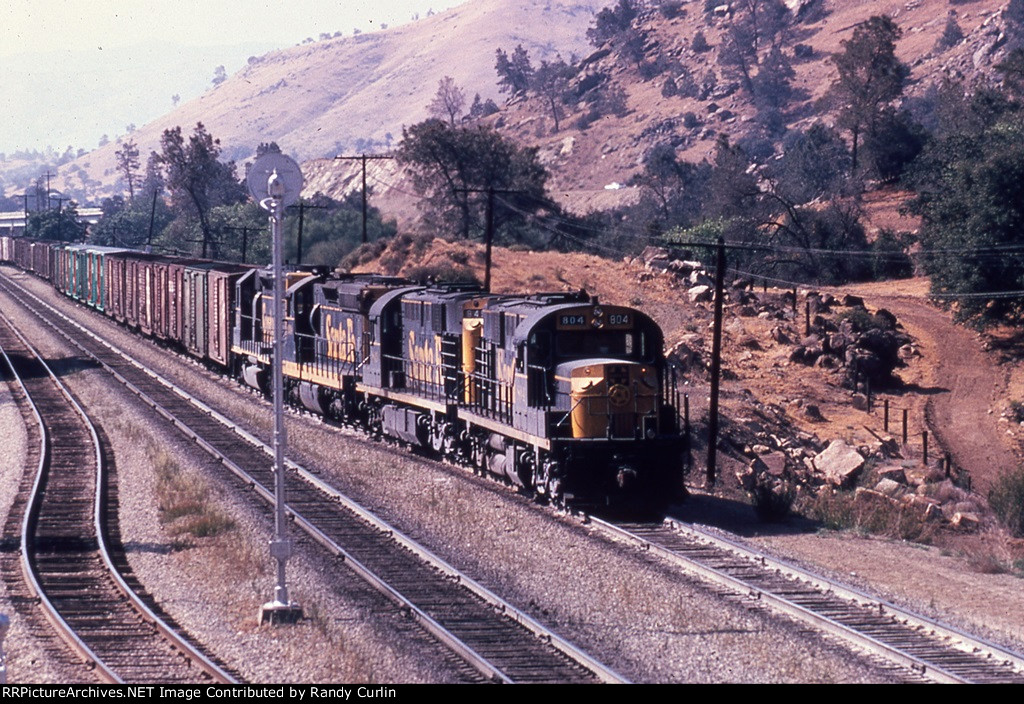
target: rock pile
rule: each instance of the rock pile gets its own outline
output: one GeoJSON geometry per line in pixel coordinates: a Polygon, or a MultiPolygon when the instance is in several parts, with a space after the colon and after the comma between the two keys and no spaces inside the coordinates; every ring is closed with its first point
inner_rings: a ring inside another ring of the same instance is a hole
{"type": "Polygon", "coordinates": [[[976,530],[981,524],[982,508],[981,499],[956,485],[940,466],[924,466],[918,460],[903,460],[898,445],[893,438],[883,438],[869,446],[855,447],[838,438],[816,453],[817,437],[802,445],[765,433],[766,444],[751,445],[745,450],[752,458],[747,466],[735,474],[741,487],[752,495],[768,490],[778,495],[790,490],[794,494],[818,494],[853,489],[854,505],[866,508],[888,508],[907,513],[922,522],[932,522],[960,530],[976,530]]]}

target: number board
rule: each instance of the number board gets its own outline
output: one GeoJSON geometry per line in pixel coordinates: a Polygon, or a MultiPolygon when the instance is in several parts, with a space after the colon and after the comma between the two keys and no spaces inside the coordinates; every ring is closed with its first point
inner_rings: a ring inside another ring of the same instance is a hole
{"type": "Polygon", "coordinates": [[[599,307],[595,309],[591,308],[571,310],[558,313],[556,319],[556,329],[563,330],[588,330],[597,328],[630,329],[633,325],[633,313],[628,309],[599,307]],[[595,315],[595,311],[600,313],[595,315]]]}

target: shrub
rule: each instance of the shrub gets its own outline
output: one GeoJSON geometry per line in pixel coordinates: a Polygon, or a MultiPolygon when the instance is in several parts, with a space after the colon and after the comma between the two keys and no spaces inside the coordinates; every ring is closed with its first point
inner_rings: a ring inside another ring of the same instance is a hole
{"type": "Polygon", "coordinates": [[[422,283],[469,283],[480,285],[480,281],[476,277],[472,270],[467,267],[460,266],[450,263],[439,263],[441,264],[424,265],[413,267],[407,270],[404,275],[411,280],[422,283]]]}
{"type": "Polygon", "coordinates": [[[793,486],[787,482],[774,483],[758,482],[754,487],[751,493],[752,504],[757,517],[764,522],[779,522],[789,515],[796,496],[796,492],[793,486]]]}
{"type": "Polygon", "coordinates": [[[1024,402],[1018,401],[1011,401],[1009,409],[1010,418],[1016,422],[1020,423],[1024,422],[1024,402]]]}
{"type": "Polygon", "coordinates": [[[1024,536],[1024,467],[1018,467],[1017,469],[1001,476],[989,492],[989,502],[994,512],[1007,528],[1016,536],[1020,537],[1024,536]]]}

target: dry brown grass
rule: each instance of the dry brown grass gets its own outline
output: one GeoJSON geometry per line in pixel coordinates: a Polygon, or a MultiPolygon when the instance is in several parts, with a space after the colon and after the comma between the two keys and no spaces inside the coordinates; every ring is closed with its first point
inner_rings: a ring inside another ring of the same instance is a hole
{"type": "Polygon", "coordinates": [[[169,532],[176,537],[190,536],[196,538],[212,537],[226,532],[234,528],[234,521],[211,501],[209,484],[202,477],[183,471],[173,457],[166,450],[150,444],[147,452],[157,479],[156,487],[161,522],[167,524],[169,532]]]}

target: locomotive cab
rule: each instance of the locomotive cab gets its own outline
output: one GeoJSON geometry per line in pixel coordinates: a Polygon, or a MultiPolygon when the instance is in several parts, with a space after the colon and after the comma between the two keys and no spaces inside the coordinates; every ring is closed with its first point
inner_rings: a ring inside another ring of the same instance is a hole
{"type": "Polygon", "coordinates": [[[527,319],[517,331],[515,342],[517,377],[525,381],[525,408],[528,415],[532,409],[542,412],[543,427],[535,428],[551,438],[640,440],[652,439],[662,433],[660,418],[666,400],[663,380],[662,337],[659,328],[646,316],[633,309],[616,306],[602,306],[595,301],[584,305],[564,305],[541,316],[527,319]]]}

